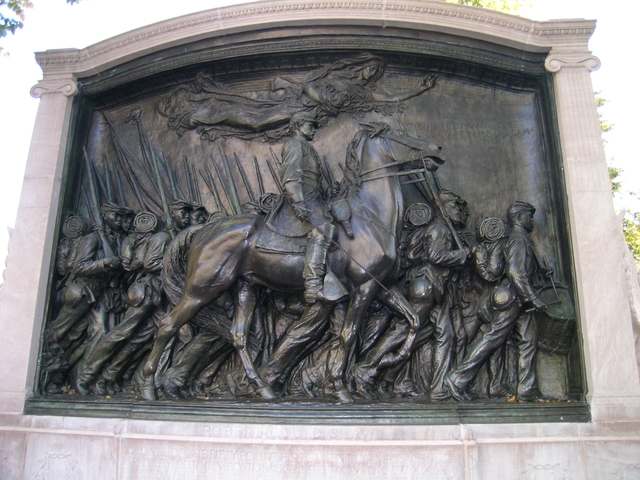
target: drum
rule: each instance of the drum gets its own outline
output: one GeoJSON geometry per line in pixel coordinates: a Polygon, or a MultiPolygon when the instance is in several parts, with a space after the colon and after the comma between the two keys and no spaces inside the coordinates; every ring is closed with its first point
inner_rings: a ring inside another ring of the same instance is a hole
{"type": "Polygon", "coordinates": [[[565,287],[557,286],[557,297],[553,287],[549,286],[544,288],[538,293],[538,297],[547,305],[546,312],[536,312],[535,316],[537,325],[538,335],[538,348],[542,349],[551,353],[559,354],[563,355],[568,354],[576,332],[576,318],[575,311],[570,293],[565,287]]]}

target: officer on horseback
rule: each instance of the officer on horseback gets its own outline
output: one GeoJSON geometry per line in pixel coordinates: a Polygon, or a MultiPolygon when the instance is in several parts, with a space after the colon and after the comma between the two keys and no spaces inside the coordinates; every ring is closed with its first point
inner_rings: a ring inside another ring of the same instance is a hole
{"type": "Polygon", "coordinates": [[[282,155],[283,162],[279,172],[286,197],[290,201],[294,213],[302,222],[310,222],[313,227],[308,236],[308,243],[303,274],[305,286],[304,299],[309,305],[319,300],[326,300],[323,289],[327,272],[326,257],[335,228],[330,210],[322,195],[322,171],[318,154],[311,144],[316,132],[317,122],[312,115],[302,113],[292,116],[290,123],[291,137],[283,144],[282,155]]]}

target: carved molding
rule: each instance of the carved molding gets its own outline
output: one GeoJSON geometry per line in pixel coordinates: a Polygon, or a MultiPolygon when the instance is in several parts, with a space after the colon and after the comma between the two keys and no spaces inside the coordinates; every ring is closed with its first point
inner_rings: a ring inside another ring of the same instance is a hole
{"type": "Polygon", "coordinates": [[[551,53],[545,61],[545,68],[550,72],[555,73],[564,68],[585,68],[590,72],[598,69],[601,64],[600,59],[589,52],[563,52],[561,53],[551,53]]]}
{"type": "MultiPolygon", "coordinates": [[[[108,71],[103,75],[81,80],[83,91],[88,94],[98,93],[148,76],[192,65],[241,57],[258,59],[267,54],[276,54],[283,51],[296,52],[319,52],[329,50],[339,51],[344,49],[365,50],[385,50],[391,53],[406,52],[432,56],[429,67],[430,72],[444,70],[448,73],[454,72],[461,76],[473,75],[477,78],[480,67],[470,68],[469,63],[482,64],[482,71],[495,68],[505,72],[500,76],[510,78],[505,82],[498,82],[518,89],[531,87],[523,79],[523,75],[541,76],[544,72],[543,62],[525,62],[521,59],[513,58],[467,47],[453,46],[444,43],[381,38],[343,36],[342,38],[331,38],[277,41],[269,41],[229,47],[218,47],[190,53],[170,56],[134,68],[115,71],[108,71]],[[447,66],[439,64],[443,59],[447,66]]],[[[494,84],[496,78],[491,79],[489,73],[484,80],[494,84]]],[[[252,64],[252,72],[261,68],[252,64]]]]}
{"type": "Polygon", "coordinates": [[[30,93],[32,97],[39,98],[43,95],[50,94],[62,94],[68,97],[75,96],[78,92],[78,86],[76,81],[68,79],[70,80],[60,80],[56,81],[50,80],[43,80],[31,88],[30,93]]]}
{"type": "Polygon", "coordinates": [[[542,51],[553,47],[573,45],[586,45],[595,27],[595,22],[590,20],[569,20],[545,22],[538,22],[497,12],[458,5],[427,1],[381,2],[358,1],[342,2],[297,2],[280,0],[228,7],[190,15],[162,22],[127,33],[81,50],[71,49],[65,51],[41,52],[35,55],[46,76],[67,71],[83,76],[90,71],[99,72],[119,63],[119,59],[126,57],[130,60],[144,55],[162,46],[180,45],[194,41],[240,31],[254,31],[281,26],[291,26],[303,19],[307,25],[321,25],[334,24],[338,20],[346,20],[354,24],[384,27],[390,26],[442,32],[476,38],[529,51],[542,51]]]}

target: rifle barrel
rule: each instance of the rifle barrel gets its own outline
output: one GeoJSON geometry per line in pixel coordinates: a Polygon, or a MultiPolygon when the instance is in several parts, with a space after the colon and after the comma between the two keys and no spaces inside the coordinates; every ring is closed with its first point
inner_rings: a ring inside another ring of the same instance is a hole
{"type": "Polygon", "coordinates": [[[168,228],[173,231],[175,227],[173,223],[173,220],[170,214],[167,200],[165,194],[164,187],[160,173],[158,164],[158,160],[152,148],[151,152],[154,170],[156,175],[156,179],[158,183],[158,189],[160,193],[163,208],[168,228]]]}
{"type": "Polygon", "coordinates": [[[234,158],[240,174],[249,197],[252,202],[255,202],[255,197],[247,178],[246,174],[236,153],[234,151],[234,158]]]}
{"type": "Polygon", "coordinates": [[[281,195],[284,193],[284,190],[277,175],[273,166],[269,159],[267,159],[267,164],[270,171],[272,177],[281,195]]]}
{"type": "Polygon", "coordinates": [[[264,195],[265,191],[261,172],[259,166],[258,160],[256,156],[254,156],[254,166],[256,174],[256,177],[259,185],[260,195],[264,195]]]}
{"type": "Polygon", "coordinates": [[[231,194],[230,200],[232,201],[234,208],[236,214],[241,214],[242,210],[236,187],[232,174],[229,161],[227,156],[220,142],[218,144],[223,162],[223,164],[227,178],[228,185],[230,194],[231,194]]]}
{"type": "Polygon", "coordinates": [[[229,193],[221,171],[214,159],[213,155],[211,155],[211,159],[219,181],[223,191],[226,197],[231,210],[236,215],[235,207],[231,199],[230,193],[229,193]]]}
{"type": "MultiPolygon", "coordinates": [[[[430,190],[435,202],[438,209],[446,225],[450,231],[456,244],[458,249],[462,249],[463,245],[462,241],[457,232],[452,224],[450,219],[448,215],[445,211],[439,197],[439,192],[436,192],[430,182],[425,178],[425,182],[430,190]]],[[[431,173],[435,183],[438,184],[434,172],[431,173]]],[[[427,171],[426,164],[423,158],[423,164],[426,173],[427,171]]]]}

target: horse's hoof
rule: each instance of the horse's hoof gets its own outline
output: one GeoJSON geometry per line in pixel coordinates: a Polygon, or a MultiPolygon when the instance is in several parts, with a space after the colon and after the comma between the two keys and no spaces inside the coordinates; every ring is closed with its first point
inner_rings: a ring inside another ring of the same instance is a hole
{"type": "Polygon", "coordinates": [[[146,379],[143,384],[139,388],[140,393],[140,397],[145,400],[154,401],[158,400],[156,389],[154,383],[153,378],[149,379],[146,379]]]}
{"type": "Polygon", "coordinates": [[[267,399],[276,399],[279,397],[278,396],[274,389],[269,385],[265,385],[263,386],[258,388],[257,391],[258,395],[262,398],[267,399]]]}
{"type": "Polygon", "coordinates": [[[337,385],[334,391],[334,397],[342,404],[349,404],[354,403],[354,399],[350,393],[344,385],[337,385]]]}

